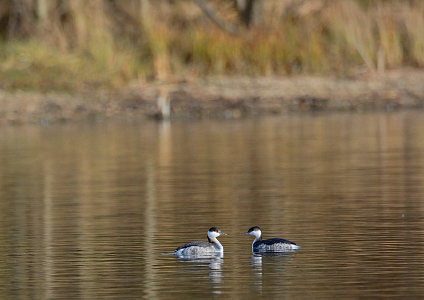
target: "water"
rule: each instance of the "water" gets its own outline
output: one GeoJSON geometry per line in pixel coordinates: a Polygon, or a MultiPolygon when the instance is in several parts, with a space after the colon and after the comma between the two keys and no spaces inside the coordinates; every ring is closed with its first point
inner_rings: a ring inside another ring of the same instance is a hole
{"type": "Polygon", "coordinates": [[[207,121],[160,123],[149,122],[133,124],[61,125],[47,128],[33,127],[0,128],[0,298],[33,299],[116,298],[182,299],[193,298],[321,298],[418,297],[424,294],[424,125],[424,112],[402,112],[387,114],[360,114],[302,115],[235,121],[207,121]],[[214,224],[230,235],[219,238],[226,250],[223,258],[185,260],[166,255],[185,242],[206,239],[206,231],[214,224]],[[261,225],[265,236],[286,238],[303,246],[298,252],[276,256],[252,256],[251,251],[252,238],[241,234],[254,225],[261,225]]]}

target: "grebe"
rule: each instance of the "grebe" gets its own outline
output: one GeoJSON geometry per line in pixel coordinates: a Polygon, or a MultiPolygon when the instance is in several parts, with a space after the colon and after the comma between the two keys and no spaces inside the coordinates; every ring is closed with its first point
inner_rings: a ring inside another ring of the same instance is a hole
{"type": "Polygon", "coordinates": [[[265,240],[262,240],[262,234],[261,230],[258,226],[254,226],[249,229],[245,234],[254,236],[255,238],[252,244],[252,252],[258,252],[262,253],[271,252],[283,252],[287,251],[296,250],[301,247],[296,244],[288,240],[278,238],[274,238],[265,240]]]}
{"type": "Polygon", "coordinates": [[[208,242],[198,241],[190,242],[183,245],[177,248],[174,252],[177,256],[207,256],[219,254],[223,254],[223,247],[217,239],[218,236],[223,235],[227,235],[226,233],[222,232],[219,228],[215,227],[211,227],[207,233],[208,242]]]}

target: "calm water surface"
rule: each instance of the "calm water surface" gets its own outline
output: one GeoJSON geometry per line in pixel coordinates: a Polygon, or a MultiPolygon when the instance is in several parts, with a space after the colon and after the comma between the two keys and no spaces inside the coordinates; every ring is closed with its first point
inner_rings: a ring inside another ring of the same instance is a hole
{"type": "Polygon", "coordinates": [[[420,297],[424,292],[424,113],[403,112],[388,114],[363,114],[301,115],[238,121],[207,121],[160,123],[151,122],[132,124],[63,125],[49,128],[31,127],[0,128],[0,298],[22,299],[169,298],[297,298],[420,297]],[[230,235],[220,239],[225,249],[224,258],[185,260],[166,254],[187,241],[206,239],[206,230],[214,224],[230,235]],[[242,235],[252,225],[261,225],[266,237],[283,237],[298,243],[303,247],[298,252],[277,256],[252,256],[251,237],[242,235]]]}

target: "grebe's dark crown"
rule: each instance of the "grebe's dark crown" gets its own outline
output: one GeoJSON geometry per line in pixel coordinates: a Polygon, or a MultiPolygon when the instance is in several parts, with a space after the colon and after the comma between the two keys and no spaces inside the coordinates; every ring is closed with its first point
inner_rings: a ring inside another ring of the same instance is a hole
{"type": "Polygon", "coordinates": [[[218,228],[216,227],[212,227],[207,231],[212,232],[220,232],[222,231],[218,228]]]}
{"type": "Polygon", "coordinates": [[[256,230],[261,230],[259,226],[255,226],[251,227],[248,231],[248,233],[249,233],[256,230]]]}

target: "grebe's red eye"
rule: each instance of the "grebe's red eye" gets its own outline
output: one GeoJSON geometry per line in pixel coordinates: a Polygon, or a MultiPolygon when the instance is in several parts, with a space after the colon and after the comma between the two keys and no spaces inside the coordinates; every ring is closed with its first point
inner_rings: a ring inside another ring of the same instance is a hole
{"type": "Polygon", "coordinates": [[[220,231],[216,230],[217,233],[220,233],[218,232],[220,231]]]}

